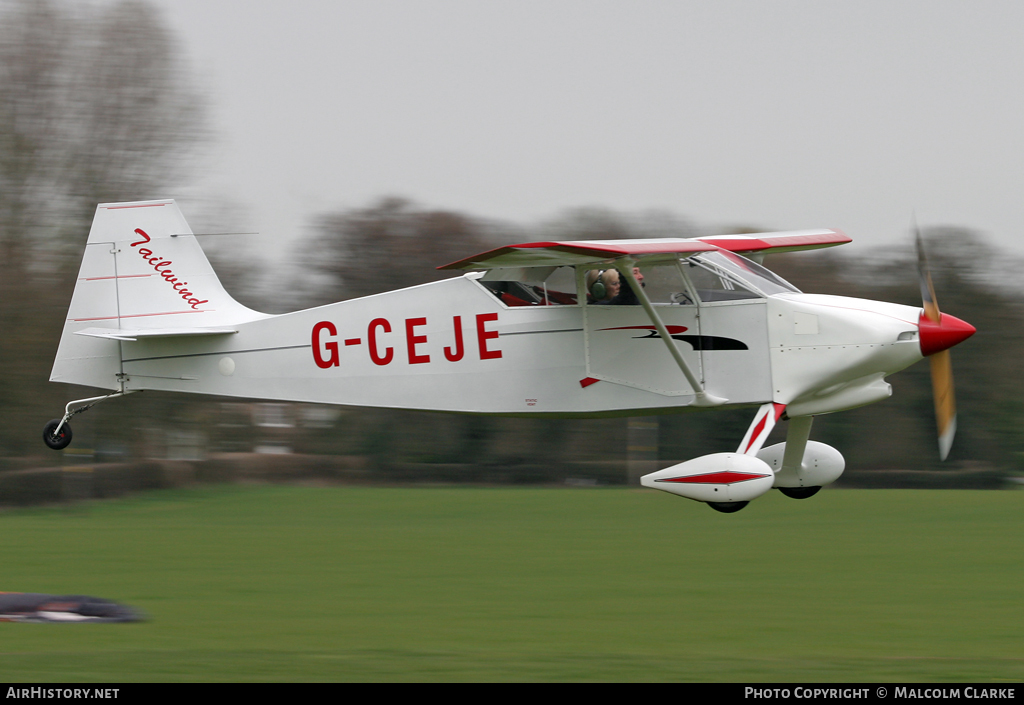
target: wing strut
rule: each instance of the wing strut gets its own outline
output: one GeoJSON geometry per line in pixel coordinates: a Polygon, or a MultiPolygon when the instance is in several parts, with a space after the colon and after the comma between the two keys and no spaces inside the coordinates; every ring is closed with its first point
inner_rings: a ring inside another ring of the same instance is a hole
{"type": "Polygon", "coordinates": [[[627,280],[662,340],[664,341],[670,353],[691,386],[695,391],[695,398],[691,405],[704,407],[711,406],[716,406],[727,403],[727,399],[715,396],[707,392],[685,362],[673,339],[652,305],[643,288],[634,276],[632,270],[635,265],[635,261],[628,257],[615,259],[613,264],[620,275],[627,280]]]}

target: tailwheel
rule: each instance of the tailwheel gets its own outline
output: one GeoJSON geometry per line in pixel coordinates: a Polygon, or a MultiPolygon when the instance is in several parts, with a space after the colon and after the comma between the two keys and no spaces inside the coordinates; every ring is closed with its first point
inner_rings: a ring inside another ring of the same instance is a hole
{"type": "Polygon", "coordinates": [[[117,391],[106,395],[71,401],[65,406],[65,414],[62,419],[54,419],[48,422],[44,428],[43,435],[43,440],[48,447],[55,450],[65,449],[72,441],[72,431],[67,422],[75,415],[86,411],[104,400],[128,394],[132,391],[117,391]]]}
{"type": "Polygon", "coordinates": [[[805,499],[815,495],[818,491],[822,489],[821,486],[811,486],[807,487],[783,487],[777,488],[786,496],[795,499],[805,499]]]}
{"type": "Polygon", "coordinates": [[[708,506],[719,512],[726,513],[734,513],[746,507],[749,503],[748,501],[739,501],[737,502],[707,502],[708,506]]]}
{"type": "Polygon", "coordinates": [[[65,448],[72,442],[72,431],[68,423],[62,423],[62,419],[53,419],[46,424],[43,431],[43,440],[48,447],[54,450],[60,450],[65,448]]]}

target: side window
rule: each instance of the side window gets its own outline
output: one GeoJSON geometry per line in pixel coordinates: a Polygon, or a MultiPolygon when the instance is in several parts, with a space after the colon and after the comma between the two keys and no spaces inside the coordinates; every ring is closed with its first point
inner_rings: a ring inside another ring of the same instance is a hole
{"type": "Polygon", "coordinates": [[[642,267],[640,271],[643,276],[643,283],[644,290],[653,305],[691,305],[695,303],[676,262],[642,267]]]}
{"type": "Polygon", "coordinates": [[[577,304],[575,290],[575,273],[572,266],[554,267],[506,268],[489,270],[479,280],[480,284],[489,290],[508,307],[547,305],[573,305],[577,304]]]}
{"type": "Polygon", "coordinates": [[[692,258],[683,261],[684,270],[702,302],[730,301],[761,298],[760,294],[754,292],[728,275],[726,270],[711,263],[701,262],[692,258]]]}
{"type": "MultiPolygon", "coordinates": [[[[679,305],[694,305],[694,297],[684,279],[676,262],[672,261],[657,264],[642,266],[633,270],[647,297],[654,306],[679,305]]],[[[587,272],[588,305],[642,305],[629,288],[628,282],[620,281],[622,276],[613,270],[592,269],[587,272]],[[605,298],[595,301],[594,291],[602,292],[605,298]],[[599,289],[594,286],[599,279],[604,287],[599,289]],[[609,270],[612,275],[609,279],[609,270]]]]}
{"type": "Polygon", "coordinates": [[[570,266],[562,266],[557,268],[544,280],[544,294],[547,305],[575,305],[577,302],[576,289],[575,268],[570,266]]]}
{"type": "Polygon", "coordinates": [[[507,306],[522,306],[539,305],[541,300],[535,286],[522,282],[504,280],[494,281],[486,281],[480,280],[481,284],[490,291],[507,306]]]}

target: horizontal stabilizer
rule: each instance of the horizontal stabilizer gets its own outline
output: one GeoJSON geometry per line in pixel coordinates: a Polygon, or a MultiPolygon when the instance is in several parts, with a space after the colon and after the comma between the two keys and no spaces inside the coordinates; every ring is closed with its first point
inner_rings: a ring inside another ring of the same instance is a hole
{"type": "Polygon", "coordinates": [[[135,341],[140,338],[146,339],[185,336],[201,336],[224,335],[237,333],[237,329],[225,328],[187,328],[139,329],[135,330],[104,328],[89,328],[75,332],[75,335],[79,335],[103,339],[130,341],[135,341]]]}

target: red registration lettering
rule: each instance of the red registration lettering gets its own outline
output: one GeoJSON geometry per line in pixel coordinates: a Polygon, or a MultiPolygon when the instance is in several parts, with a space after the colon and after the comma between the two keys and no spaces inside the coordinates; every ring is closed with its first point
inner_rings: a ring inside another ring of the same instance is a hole
{"type": "Polygon", "coordinates": [[[391,333],[391,327],[388,321],[382,318],[377,318],[370,322],[368,329],[368,345],[371,358],[374,363],[378,365],[385,365],[390,363],[393,358],[393,348],[387,346],[382,356],[378,351],[376,337],[376,332],[378,327],[382,328],[385,333],[391,333]]]}
{"type": "Polygon", "coordinates": [[[455,362],[461,360],[464,355],[463,335],[462,334],[461,316],[454,316],[453,321],[455,340],[455,346],[454,351],[449,347],[444,347],[444,355],[448,361],[455,362]]]}
{"type": "Polygon", "coordinates": [[[334,341],[324,343],[323,348],[330,354],[325,360],[321,346],[321,332],[326,330],[329,335],[333,336],[337,336],[337,329],[330,321],[323,321],[316,324],[312,330],[312,349],[314,360],[318,367],[325,369],[340,365],[338,343],[334,341]]]}
{"type": "Polygon", "coordinates": [[[420,355],[416,353],[416,345],[427,342],[427,335],[420,336],[414,335],[414,328],[425,325],[427,320],[424,316],[419,318],[406,319],[407,348],[408,354],[409,364],[420,364],[429,362],[430,358],[428,354],[420,355]]]}
{"type": "Polygon", "coordinates": [[[480,357],[481,360],[488,359],[497,359],[502,357],[502,350],[488,350],[487,341],[491,339],[495,339],[499,337],[498,331],[485,331],[485,323],[489,321],[495,321],[499,318],[497,313],[490,313],[488,314],[477,314],[476,319],[476,324],[480,357]]]}

